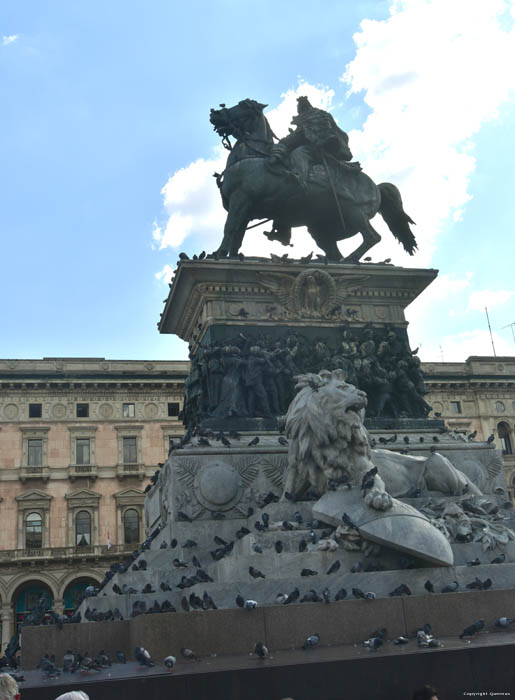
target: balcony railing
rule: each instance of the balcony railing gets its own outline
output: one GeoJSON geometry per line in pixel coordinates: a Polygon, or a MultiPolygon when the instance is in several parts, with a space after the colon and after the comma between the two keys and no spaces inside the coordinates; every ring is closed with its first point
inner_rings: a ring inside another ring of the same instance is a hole
{"type": "Polygon", "coordinates": [[[57,560],[68,559],[92,558],[97,557],[119,555],[134,551],[135,544],[114,544],[108,549],[107,545],[98,545],[79,547],[51,547],[47,548],[6,550],[0,551],[0,563],[23,561],[48,559],[57,560]]]}
{"type": "Polygon", "coordinates": [[[82,465],[74,464],[68,466],[68,476],[72,482],[77,478],[88,478],[97,479],[97,465],[82,465]]]}
{"type": "Polygon", "coordinates": [[[138,477],[141,481],[145,476],[145,466],[142,464],[136,463],[132,464],[117,464],[117,478],[121,480],[126,478],[133,477],[138,477]]]}
{"type": "Polygon", "coordinates": [[[20,467],[19,477],[20,481],[24,482],[30,479],[37,479],[45,481],[49,480],[49,475],[50,471],[48,466],[25,466],[20,467]]]}

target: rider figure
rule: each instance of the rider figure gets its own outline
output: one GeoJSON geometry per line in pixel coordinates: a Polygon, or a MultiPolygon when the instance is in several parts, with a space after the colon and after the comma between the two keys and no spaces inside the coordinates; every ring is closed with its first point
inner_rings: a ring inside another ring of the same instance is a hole
{"type": "Polygon", "coordinates": [[[291,120],[297,128],[271,148],[269,165],[275,170],[279,164],[283,164],[289,158],[291,168],[298,178],[302,187],[306,189],[311,166],[317,164],[323,164],[327,167],[336,166],[354,172],[361,170],[358,163],[348,163],[353,157],[348,145],[348,135],[338,127],[333,117],[328,112],[312,106],[306,96],[298,97],[297,116],[291,120]]]}

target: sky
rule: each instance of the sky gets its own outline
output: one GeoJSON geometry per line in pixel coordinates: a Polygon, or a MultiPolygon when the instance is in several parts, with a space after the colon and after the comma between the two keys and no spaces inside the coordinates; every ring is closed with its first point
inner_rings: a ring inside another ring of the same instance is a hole
{"type": "MultiPolygon", "coordinates": [[[[0,7],[0,181],[1,297],[0,356],[5,358],[102,357],[117,359],[186,359],[186,344],[171,335],[158,335],[157,324],[179,252],[194,253],[219,247],[225,216],[212,173],[222,169],[226,154],[209,122],[209,110],[222,102],[230,106],[248,97],[267,104],[266,114],[277,136],[285,136],[299,95],[308,95],[313,105],[329,110],[349,136],[353,155],[375,182],[392,181],[401,191],[405,209],[414,220],[419,250],[413,258],[404,253],[378,216],[371,222],[384,238],[370,253],[375,262],[390,257],[395,265],[438,268],[439,277],[408,309],[410,339],[424,361],[464,361],[468,356],[493,354],[485,312],[487,306],[497,355],[515,355],[515,298],[513,275],[515,252],[515,168],[515,0],[323,0],[262,0],[258,3],[247,0],[123,0],[72,2],[68,0],[1,0],[0,7]]],[[[247,255],[285,252],[278,243],[270,244],[257,227],[247,235],[242,249],[247,255]]],[[[290,256],[319,251],[306,231],[295,228],[290,256]]],[[[340,244],[345,254],[358,240],[340,244]]]]}

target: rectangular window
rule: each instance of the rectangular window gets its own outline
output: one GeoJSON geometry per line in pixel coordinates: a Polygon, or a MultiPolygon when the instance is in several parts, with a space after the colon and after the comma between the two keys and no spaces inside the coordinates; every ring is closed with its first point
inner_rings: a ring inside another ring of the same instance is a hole
{"type": "Polygon", "coordinates": [[[168,403],[168,416],[171,417],[176,417],[179,415],[180,405],[178,402],[171,402],[173,403],[168,403]]]}
{"type": "Polygon", "coordinates": [[[28,439],[28,466],[42,466],[43,460],[43,439],[28,439]]]}
{"type": "Polygon", "coordinates": [[[123,464],[136,464],[138,460],[137,459],[137,437],[123,437],[123,464]]]}
{"type": "Polygon", "coordinates": [[[450,401],[450,409],[452,413],[456,414],[460,414],[462,413],[461,402],[459,401],[450,401]]]}
{"type": "Polygon", "coordinates": [[[76,416],[81,418],[88,417],[89,417],[89,404],[87,403],[77,403],[76,408],[76,416]]]}
{"type": "Polygon", "coordinates": [[[42,416],[42,404],[40,403],[31,403],[33,404],[29,404],[29,418],[41,418],[42,416]]]}
{"type": "Polygon", "coordinates": [[[76,441],[76,465],[90,465],[90,438],[77,438],[76,441]]]}
{"type": "Polygon", "coordinates": [[[131,418],[135,417],[135,404],[133,403],[123,403],[123,417],[126,418],[131,418]]]}

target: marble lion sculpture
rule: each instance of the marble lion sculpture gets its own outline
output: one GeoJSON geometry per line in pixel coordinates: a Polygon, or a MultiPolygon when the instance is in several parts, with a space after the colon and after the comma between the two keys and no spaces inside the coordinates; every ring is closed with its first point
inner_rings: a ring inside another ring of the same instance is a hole
{"type": "Polygon", "coordinates": [[[289,440],[289,453],[284,492],[299,497],[310,489],[320,496],[327,490],[330,481],[338,482],[345,481],[351,485],[361,487],[364,475],[377,466],[378,472],[374,477],[372,486],[363,491],[365,504],[377,510],[386,510],[392,506],[392,497],[401,497],[414,488],[423,488],[449,495],[460,495],[467,484],[471,493],[482,493],[465,475],[457,469],[443,456],[435,452],[429,458],[403,455],[386,450],[372,449],[368,433],[363,423],[367,397],[365,393],[345,381],[343,370],[323,371],[318,374],[305,374],[297,377],[296,395],[291,403],[286,416],[286,434],[289,440]]]}

